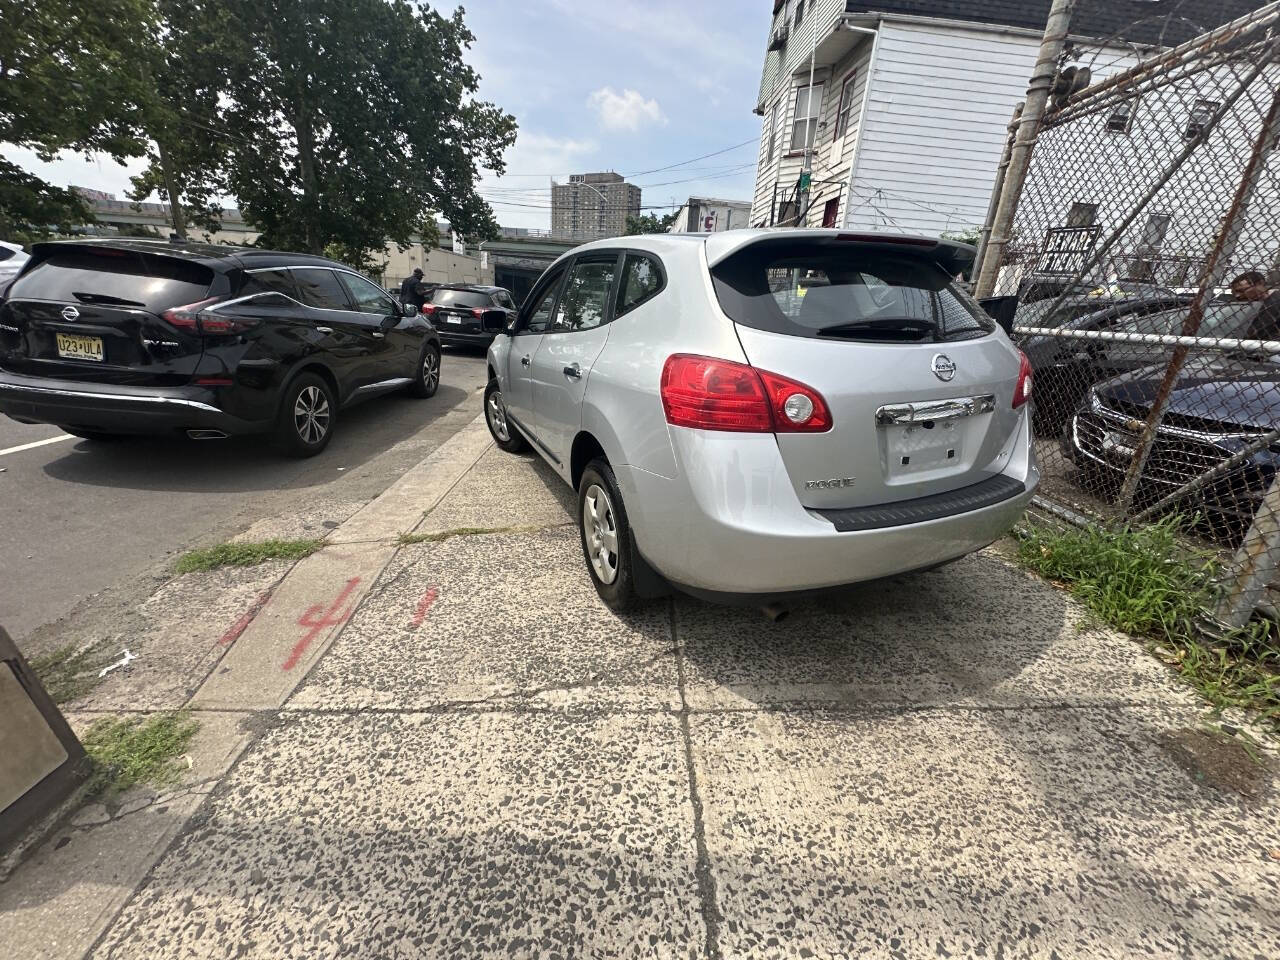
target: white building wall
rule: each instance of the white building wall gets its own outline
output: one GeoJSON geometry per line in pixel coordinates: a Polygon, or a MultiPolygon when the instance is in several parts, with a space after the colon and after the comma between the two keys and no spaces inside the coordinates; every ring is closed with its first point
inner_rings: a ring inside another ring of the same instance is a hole
{"type": "MultiPolygon", "coordinates": [[[[871,82],[865,125],[853,171],[850,202],[843,220],[848,227],[933,234],[982,226],[1013,109],[1023,98],[1038,55],[1039,36],[945,23],[882,21],[874,76],[871,82]]],[[[1094,65],[1095,81],[1129,67],[1136,61],[1132,54],[1107,52],[1104,66],[1094,65]]]]}

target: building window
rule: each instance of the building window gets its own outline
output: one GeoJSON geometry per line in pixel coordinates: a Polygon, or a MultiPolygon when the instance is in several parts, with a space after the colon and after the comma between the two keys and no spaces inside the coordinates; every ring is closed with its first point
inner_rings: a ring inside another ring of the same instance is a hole
{"type": "Polygon", "coordinates": [[[850,72],[844,79],[841,86],[840,98],[836,118],[834,139],[839,140],[845,134],[848,129],[853,106],[855,72],[850,72]]]}
{"type": "Polygon", "coordinates": [[[794,27],[798,29],[802,21],[804,14],[804,0],[796,0],[794,12],[794,27]]]}
{"type": "Polygon", "coordinates": [[[1072,204],[1067,216],[1065,226],[1070,227],[1087,227],[1096,224],[1098,203],[1078,202],[1072,204]]]}
{"type": "Polygon", "coordinates": [[[814,142],[821,105],[823,84],[797,87],[793,127],[790,147],[790,151],[804,151],[814,142]]]}
{"type": "Polygon", "coordinates": [[[822,226],[825,228],[833,228],[836,226],[839,204],[839,198],[834,198],[826,202],[823,212],[822,226]]]}
{"type": "Polygon", "coordinates": [[[1106,120],[1105,129],[1109,132],[1128,134],[1131,129],[1137,106],[1137,99],[1131,98],[1118,103],[1113,109],[1106,120]]]}
{"type": "Polygon", "coordinates": [[[1154,253],[1160,249],[1167,235],[1171,222],[1171,215],[1160,213],[1151,213],[1148,218],[1143,228],[1139,243],[1139,249],[1145,253],[1154,253]]]}
{"type": "Polygon", "coordinates": [[[1214,100],[1202,99],[1197,99],[1192,107],[1184,133],[1184,139],[1191,140],[1200,136],[1206,125],[1220,107],[1220,103],[1214,100]]]}

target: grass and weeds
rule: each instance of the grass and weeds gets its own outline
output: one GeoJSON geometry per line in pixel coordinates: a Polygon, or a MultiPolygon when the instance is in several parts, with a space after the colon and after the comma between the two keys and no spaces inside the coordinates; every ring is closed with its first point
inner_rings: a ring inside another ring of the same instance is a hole
{"type": "Polygon", "coordinates": [[[185,753],[199,724],[185,711],[140,717],[102,718],[91,726],[81,740],[94,765],[87,786],[90,795],[108,801],[131,787],[143,783],[155,786],[169,786],[179,781],[184,768],[178,759],[185,753]]]}
{"type": "Polygon", "coordinates": [[[1184,518],[1173,516],[1139,529],[1065,528],[1028,523],[1017,550],[1019,559],[1045,577],[1063,584],[1101,621],[1149,640],[1155,653],[1217,707],[1238,706],[1255,710],[1280,731],[1280,643],[1274,623],[1258,622],[1210,639],[1199,627],[1200,616],[1214,606],[1219,563],[1214,554],[1189,548],[1179,534],[1184,518]]]}
{"type": "Polygon", "coordinates": [[[98,643],[79,650],[75,645],[65,646],[51,652],[31,658],[30,666],[39,678],[46,691],[56,703],[63,704],[85,695],[101,681],[100,672],[113,658],[105,643],[98,643]]]}
{"type": "Polygon", "coordinates": [[[199,571],[206,571],[226,566],[251,566],[277,559],[298,560],[311,554],[323,546],[323,541],[318,539],[284,540],[272,539],[258,542],[229,542],[205,549],[184,553],[178,560],[175,568],[177,573],[182,574],[199,571]]]}
{"type": "Polygon", "coordinates": [[[433,533],[414,534],[402,533],[398,539],[398,544],[405,545],[440,542],[455,537],[507,533],[521,533],[534,532],[541,528],[529,526],[509,526],[496,528],[482,527],[461,527],[433,533]]]}

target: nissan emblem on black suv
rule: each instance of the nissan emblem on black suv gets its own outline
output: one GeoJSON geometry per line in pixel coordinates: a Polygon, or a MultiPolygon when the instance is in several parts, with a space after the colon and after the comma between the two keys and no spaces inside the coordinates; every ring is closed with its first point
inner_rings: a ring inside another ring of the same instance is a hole
{"type": "Polygon", "coordinates": [[[78,309],[74,306],[68,305],[62,309],[61,316],[68,321],[74,321],[80,316],[78,309]]]}
{"type": "Polygon", "coordinates": [[[934,375],[941,381],[947,382],[953,379],[956,371],[956,365],[944,354],[938,354],[933,356],[931,365],[934,375]]]}

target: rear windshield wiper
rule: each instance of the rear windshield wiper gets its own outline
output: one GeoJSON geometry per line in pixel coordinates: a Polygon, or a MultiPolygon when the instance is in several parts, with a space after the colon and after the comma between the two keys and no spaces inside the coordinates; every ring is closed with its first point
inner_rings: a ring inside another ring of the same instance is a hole
{"type": "Polygon", "coordinates": [[[889,317],[864,320],[824,327],[817,330],[815,335],[836,337],[843,336],[869,336],[877,338],[895,338],[919,340],[936,331],[933,322],[914,317],[889,317]]]}
{"type": "Polygon", "coordinates": [[[106,294],[72,291],[73,295],[79,302],[119,306],[140,307],[145,307],[144,303],[121,298],[106,294]]]}

